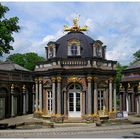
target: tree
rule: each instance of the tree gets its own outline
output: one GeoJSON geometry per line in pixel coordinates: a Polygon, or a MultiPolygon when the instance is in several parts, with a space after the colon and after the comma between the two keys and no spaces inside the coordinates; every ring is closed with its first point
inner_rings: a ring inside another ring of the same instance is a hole
{"type": "MultiPolygon", "coordinates": [[[[117,94],[120,92],[119,89],[122,76],[122,71],[128,67],[126,66],[122,66],[122,65],[118,63],[116,70],[116,80],[115,78],[116,84],[116,90],[117,94]]],[[[116,100],[117,101],[117,105],[121,104],[119,103],[120,101],[118,97],[116,100]]]]}
{"type": "Polygon", "coordinates": [[[118,63],[116,70],[116,89],[117,93],[119,93],[119,89],[122,76],[122,71],[126,69],[128,67],[126,66],[122,66],[122,65],[118,63]]]}
{"type": "Polygon", "coordinates": [[[11,47],[11,42],[14,42],[14,40],[13,36],[12,36],[14,32],[18,32],[20,28],[17,24],[18,24],[18,20],[20,20],[16,17],[13,17],[8,19],[6,18],[5,17],[6,12],[9,11],[9,8],[5,6],[3,6],[0,2],[0,56],[1,56],[5,53],[9,53],[11,49],[12,51],[13,49],[12,45],[11,47]]]}
{"type": "Polygon", "coordinates": [[[140,50],[137,51],[133,54],[134,60],[131,64],[132,64],[138,61],[139,59],[140,61],[140,50]]]}
{"type": "Polygon", "coordinates": [[[16,63],[17,64],[18,64],[23,67],[30,70],[34,70],[35,66],[37,62],[43,61],[46,59],[42,58],[44,57],[38,56],[38,54],[31,52],[30,53],[20,54],[19,53],[11,55],[7,57],[7,60],[10,60],[16,63]]]}

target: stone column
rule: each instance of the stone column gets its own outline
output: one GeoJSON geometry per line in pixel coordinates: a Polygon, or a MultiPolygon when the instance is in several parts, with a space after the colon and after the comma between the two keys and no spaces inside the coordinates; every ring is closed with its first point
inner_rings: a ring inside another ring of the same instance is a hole
{"type": "Polygon", "coordinates": [[[88,85],[88,96],[87,94],[88,98],[88,107],[87,112],[88,114],[92,114],[92,102],[91,89],[91,85],[92,77],[90,76],[87,77],[88,85]]]}
{"type": "Polygon", "coordinates": [[[116,83],[114,81],[114,93],[113,91],[114,97],[113,95],[114,99],[114,110],[116,113],[116,83]]]}
{"type": "Polygon", "coordinates": [[[33,84],[32,89],[32,112],[36,111],[35,110],[34,106],[35,104],[35,94],[34,96],[35,90],[35,86],[33,84]]]}
{"type": "Polygon", "coordinates": [[[33,92],[32,95],[33,93],[32,98],[32,112],[34,112],[35,108],[34,107],[35,101],[34,103],[35,99],[35,96],[33,92]]]}
{"type": "Polygon", "coordinates": [[[25,98],[26,94],[25,96],[26,92],[26,88],[24,84],[22,88],[23,90],[23,114],[26,114],[26,96],[25,98]]]}
{"type": "Polygon", "coordinates": [[[14,94],[13,96],[14,92],[14,84],[12,84],[11,87],[11,116],[12,118],[15,114],[14,113],[14,94]]]}
{"type": "Polygon", "coordinates": [[[86,97],[84,90],[82,93],[82,115],[85,115],[85,95],[86,97]]]}
{"type": "Polygon", "coordinates": [[[29,95],[27,94],[29,94],[27,90],[25,96],[25,98],[26,108],[25,109],[27,114],[28,112],[28,107],[29,101],[28,103],[29,97],[29,95]]]}
{"type": "Polygon", "coordinates": [[[120,96],[120,111],[123,111],[123,107],[121,106],[123,105],[122,98],[122,94],[124,93],[120,93],[119,98],[120,96]]]}
{"type": "Polygon", "coordinates": [[[38,112],[38,81],[39,80],[35,79],[35,112],[38,112]]]}
{"type": "Polygon", "coordinates": [[[56,107],[55,103],[56,97],[55,98],[56,90],[56,86],[55,82],[56,78],[54,77],[51,78],[52,82],[52,92],[53,102],[52,106],[53,114],[57,113],[56,112],[56,107]]]}
{"type": "Polygon", "coordinates": [[[67,92],[65,90],[63,94],[64,96],[64,116],[67,116],[67,92]]]}
{"type": "Polygon", "coordinates": [[[128,94],[128,102],[129,108],[129,112],[132,112],[131,107],[131,94],[128,94]]]}
{"type": "Polygon", "coordinates": [[[126,95],[126,111],[129,112],[129,104],[128,93],[126,95]]]}
{"type": "Polygon", "coordinates": [[[112,77],[109,81],[109,111],[112,112],[112,79],[113,81],[112,77]]]}
{"type": "Polygon", "coordinates": [[[54,56],[52,57],[56,57],[56,46],[54,46],[54,56]]]}
{"type": "Polygon", "coordinates": [[[57,114],[61,114],[61,77],[57,77],[57,114]]]}
{"type": "Polygon", "coordinates": [[[137,114],[139,114],[140,112],[139,100],[139,96],[138,95],[136,100],[137,106],[137,114]]]}
{"type": "MultiPolygon", "coordinates": [[[[48,113],[48,92],[49,91],[45,90],[45,101],[44,99],[45,105],[45,113],[48,113]]],[[[52,108],[53,108],[53,107],[52,106],[52,108]]]]}
{"type": "Polygon", "coordinates": [[[134,93],[131,94],[131,99],[132,111],[130,112],[135,112],[135,100],[134,93]]]}
{"type": "Polygon", "coordinates": [[[43,95],[42,90],[43,92],[42,87],[42,81],[43,83],[42,78],[40,78],[39,81],[39,112],[42,112],[42,93],[43,95]]]}
{"type": "Polygon", "coordinates": [[[95,58],[96,54],[96,48],[94,44],[93,49],[93,55],[95,58]]]}
{"type": "Polygon", "coordinates": [[[97,88],[97,79],[98,78],[94,77],[94,114],[97,114],[98,108],[97,110],[98,104],[97,105],[98,101],[97,96],[98,98],[97,93],[98,95],[97,88]]]}
{"type": "Polygon", "coordinates": [[[123,100],[122,109],[124,111],[126,111],[126,94],[125,91],[122,95],[123,100]]]}

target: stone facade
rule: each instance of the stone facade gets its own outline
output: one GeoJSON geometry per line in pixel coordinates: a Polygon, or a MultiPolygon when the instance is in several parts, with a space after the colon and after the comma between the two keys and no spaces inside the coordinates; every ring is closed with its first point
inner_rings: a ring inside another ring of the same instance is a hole
{"type": "Polygon", "coordinates": [[[117,61],[107,60],[105,56],[106,52],[106,48],[100,40],[94,40],[83,33],[75,29],[79,27],[73,27],[74,29],[64,36],[59,39],[55,42],[49,42],[46,48],[46,61],[38,64],[36,66],[34,74],[35,74],[36,87],[35,91],[36,99],[36,104],[35,113],[38,114],[55,115],[53,114],[62,115],[66,117],[80,117],[86,114],[99,114],[100,116],[104,115],[109,112],[116,111],[116,88],[114,80],[116,72],[115,70],[117,61]]]}
{"type": "Polygon", "coordinates": [[[12,62],[3,62],[5,63],[0,63],[0,119],[2,119],[16,116],[25,114],[32,113],[34,110],[34,99],[33,86],[34,84],[32,78],[31,72],[27,70],[12,62]]]}
{"type": "Polygon", "coordinates": [[[120,110],[127,111],[128,111],[129,114],[136,113],[136,114],[140,114],[140,61],[137,61],[137,62],[130,66],[125,70],[123,71],[123,75],[120,88],[120,110]]]}

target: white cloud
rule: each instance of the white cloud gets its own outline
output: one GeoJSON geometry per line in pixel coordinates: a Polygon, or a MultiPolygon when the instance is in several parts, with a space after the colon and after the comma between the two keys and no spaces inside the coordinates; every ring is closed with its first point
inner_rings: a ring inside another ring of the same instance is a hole
{"type": "Polygon", "coordinates": [[[66,34],[61,30],[60,30],[53,35],[48,35],[43,38],[42,41],[43,45],[45,43],[46,44],[50,41],[55,41],[64,35],[66,34]]]}
{"type": "Polygon", "coordinates": [[[140,10],[140,3],[116,3],[112,2],[108,3],[92,3],[88,2],[80,3],[63,3],[65,2],[59,3],[55,3],[48,2],[50,3],[5,3],[10,7],[9,15],[17,15],[20,20],[20,24],[22,28],[20,32],[15,34],[15,41],[13,44],[15,50],[11,52],[22,52],[35,51],[41,55],[45,54],[44,48],[48,41],[56,41],[60,37],[64,35],[63,30],[63,25],[72,26],[72,18],[76,16],[80,15],[79,25],[82,26],[86,25],[89,26],[89,31],[85,33],[95,40],[100,39],[107,47],[107,58],[110,59],[117,60],[122,63],[127,64],[132,60],[132,54],[139,49],[140,39],[139,41],[140,31],[140,14],[139,16],[140,10]]]}

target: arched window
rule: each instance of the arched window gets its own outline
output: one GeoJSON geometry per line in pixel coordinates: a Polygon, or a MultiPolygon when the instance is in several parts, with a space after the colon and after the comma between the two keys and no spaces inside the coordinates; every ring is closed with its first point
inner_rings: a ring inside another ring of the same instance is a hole
{"type": "Polygon", "coordinates": [[[70,90],[82,90],[82,88],[80,84],[76,83],[72,83],[68,88],[70,90]]]}
{"type": "Polygon", "coordinates": [[[76,56],[78,51],[77,50],[77,43],[76,45],[75,43],[71,45],[71,54],[75,56],[76,56]]]}

